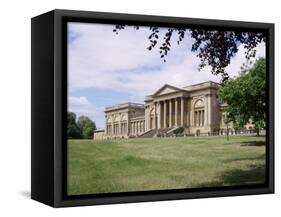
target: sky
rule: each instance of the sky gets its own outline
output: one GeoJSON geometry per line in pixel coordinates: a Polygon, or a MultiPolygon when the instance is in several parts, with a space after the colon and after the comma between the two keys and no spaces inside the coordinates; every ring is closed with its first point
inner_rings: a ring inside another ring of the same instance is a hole
{"type": "MultiPolygon", "coordinates": [[[[68,35],[68,64],[67,68],[68,74],[68,111],[75,112],[77,116],[86,115],[96,122],[97,128],[104,128],[104,111],[105,107],[125,102],[132,102],[143,103],[144,97],[154,93],[164,85],[169,84],[180,88],[186,86],[210,80],[216,82],[220,82],[220,77],[210,74],[210,67],[206,67],[202,70],[198,72],[199,59],[194,52],[190,52],[193,41],[187,32],[182,43],[176,44],[176,37],[172,37],[171,48],[165,63],[160,57],[158,47],[150,51],[146,50],[149,45],[148,37],[151,33],[148,27],[141,27],[138,31],[129,26],[116,35],[113,31],[115,25],[86,23],[69,22],[67,31],[68,35]]],[[[241,65],[246,62],[243,45],[242,43],[238,48],[238,52],[232,59],[230,65],[225,69],[231,77],[237,76],[240,70],[241,65]]],[[[262,43],[257,46],[256,58],[265,56],[265,44],[262,43]]],[[[162,34],[167,28],[160,28],[160,40],[162,34]]]]}

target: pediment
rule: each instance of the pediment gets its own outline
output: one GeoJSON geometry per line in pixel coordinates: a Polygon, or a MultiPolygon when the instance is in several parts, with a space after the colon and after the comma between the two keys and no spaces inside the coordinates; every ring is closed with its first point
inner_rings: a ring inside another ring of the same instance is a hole
{"type": "Polygon", "coordinates": [[[153,96],[158,96],[167,94],[179,91],[181,91],[181,89],[170,85],[165,84],[167,85],[165,85],[158,90],[153,96]]]}

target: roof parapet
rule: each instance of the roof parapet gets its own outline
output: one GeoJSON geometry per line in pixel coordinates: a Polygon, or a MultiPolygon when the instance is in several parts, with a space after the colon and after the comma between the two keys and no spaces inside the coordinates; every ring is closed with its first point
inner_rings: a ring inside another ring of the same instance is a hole
{"type": "Polygon", "coordinates": [[[118,109],[130,107],[135,108],[143,108],[145,107],[144,104],[138,103],[127,102],[127,103],[116,104],[112,106],[108,107],[105,108],[105,112],[118,109]]]}

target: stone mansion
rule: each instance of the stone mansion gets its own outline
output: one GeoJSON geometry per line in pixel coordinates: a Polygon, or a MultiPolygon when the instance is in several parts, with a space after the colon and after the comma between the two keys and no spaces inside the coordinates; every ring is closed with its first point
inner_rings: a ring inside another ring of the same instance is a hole
{"type": "Polygon", "coordinates": [[[211,81],[206,82],[180,88],[169,85],[166,84],[153,94],[145,97],[144,104],[130,103],[126,103],[114,105],[105,109],[105,129],[103,138],[119,138],[142,137],[166,136],[178,128],[183,126],[185,135],[207,135],[211,133],[218,132],[222,133],[226,132],[227,127],[231,130],[232,126],[228,126],[224,122],[225,114],[223,110],[224,104],[221,103],[218,97],[219,84],[211,81]]]}

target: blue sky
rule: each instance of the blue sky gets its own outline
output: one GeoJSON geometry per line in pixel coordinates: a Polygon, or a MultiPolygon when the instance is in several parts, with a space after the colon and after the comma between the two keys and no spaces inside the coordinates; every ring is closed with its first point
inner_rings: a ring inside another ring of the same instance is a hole
{"type": "MultiPolygon", "coordinates": [[[[105,24],[68,23],[68,99],[69,111],[75,112],[78,116],[82,115],[86,115],[96,122],[97,128],[104,128],[104,111],[105,107],[115,104],[129,101],[143,103],[144,97],[155,92],[165,84],[181,87],[209,80],[220,81],[219,77],[211,75],[210,68],[206,67],[200,72],[197,70],[199,61],[195,53],[190,52],[190,47],[193,41],[187,33],[183,42],[179,46],[174,39],[172,42],[172,49],[165,64],[160,57],[158,48],[151,51],[146,50],[149,44],[148,37],[151,31],[146,27],[142,27],[138,30],[128,26],[117,35],[112,32],[114,26],[105,24]]],[[[244,50],[241,45],[237,54],[233,59],[227,69],[227,72],[232,76],[237,75],[241,66],[245,61],[244,54],[244,50]]],[[[264,43],[257,48],[257,56],[264,56],[265,50],[264,43]]],[[[165,31],[164,27],[160,33],[165,31]]]]}

